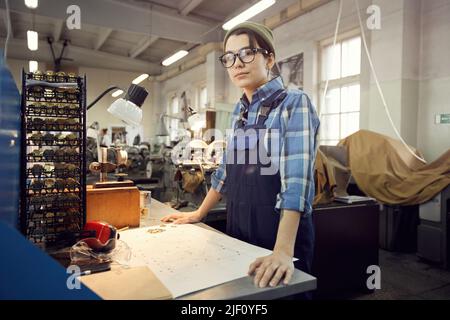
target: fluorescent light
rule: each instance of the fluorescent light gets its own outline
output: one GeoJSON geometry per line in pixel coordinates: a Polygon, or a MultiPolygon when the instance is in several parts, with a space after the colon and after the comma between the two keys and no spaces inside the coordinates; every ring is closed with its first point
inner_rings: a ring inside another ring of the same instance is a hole
{"type": "Polygon", "coordinates": [[[29,72],[32,73],[36,72],[38,69],[38,62],[36,61],[29,61],[29,72]]]}
{"type": "Polygon", "coordinates": [[[225,30],[229,30],[233,28],[235,26],[250,19],[268,8],[274,4],[275,4],[276,0],[262,0],[257,3],[243,12],[238,15],[225,23],[222,27],[225,30]]]}
{"type": "Polygon", "coordinates": [[[28,30],[27,33],[27,42],[29,50],[34,51],[38,50],[38,33],[35,31],[28,30]]]}
{"type": "Polygon", "coordinates": [[[168,66],[172,64],[186,56],[189,52],[185,50],[181,50],[176,53],[163,61],[162,64],[164,66],[168,66]]]}
{"type": "Polygon", "coordinates": [[[38,6],[38,0],[25,0],[25,4],[28,8],[32,9],[36,9],[38,6]]]}
{"type": "Polygon", "coordinates": [[[117,90],[112,93],[112,97],[116,98],[117,97],[123,94],[124,92],[125,91],[118,89],[120,90],[117,90]]]}
{"type": "Polygon", "coordinates": [[[133,80],[132,83],[134,84],[138,84],[143,81],[149,77],[149,74],[143,74],[133,80]]]}

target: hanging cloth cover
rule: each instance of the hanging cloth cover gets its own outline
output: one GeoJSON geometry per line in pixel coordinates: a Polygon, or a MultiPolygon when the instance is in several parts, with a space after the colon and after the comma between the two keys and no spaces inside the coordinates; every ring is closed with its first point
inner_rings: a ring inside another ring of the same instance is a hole
{"type": "MultiPolygon", "coordinates": [[[[383,204],[415,205],[427,202],[450,184],[450,149],[434,161],[428,164],[422,163],[406,150],[404,145],[400,141],[387,136],[366,130],[361,130],[340,141],[338,145],[346,148],[349,162],[350,171],[359,188],[367,195],[376,199],[383,204]]],[[[418,156],[423,157],[420,152],[415,151],[418,156]]]]}

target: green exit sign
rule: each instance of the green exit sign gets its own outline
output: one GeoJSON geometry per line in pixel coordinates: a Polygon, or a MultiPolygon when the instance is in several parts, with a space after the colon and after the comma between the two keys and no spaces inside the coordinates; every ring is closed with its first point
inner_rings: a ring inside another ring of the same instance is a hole
{"type": "Polygon", "coordinates": [[[439,114],[437,115],[436,116],[436,124],[450,124],[450,114],[439,114]]]}

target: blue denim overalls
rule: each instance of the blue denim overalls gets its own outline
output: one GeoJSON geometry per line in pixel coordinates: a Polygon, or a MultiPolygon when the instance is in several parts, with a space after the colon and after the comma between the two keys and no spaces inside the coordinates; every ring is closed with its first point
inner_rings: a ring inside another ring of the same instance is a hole
{"type": "MultiPolygon", "coordinates": [[[[259,153],[269,155],[261,138],[265,136],[260,134],[261,130],[267,131],[265,123],[271,111],[275,109],[287,95],[286,90],[280,89],[269,97],[262,105],[255,125],[244,125],[241,117],[236,123],[233,138],[227,151],[227,162],[226,166],[227,178],[227,233],[231,236],[252,244],[272,250],[275,244],[281,214],[275,211],[276,199],[281,187],[281,180],[279,170],[275,174],[267,175],[261,175],[261,169],[270,166],[270,162],[265,164],[261,162],[259,153]],[[259,150],[256,163],[251,163],[249,154],[259,148],[264,148],[259,150]]],[[[313,255],[314,235],[312,216],[307,217],[301,217],[299,229],[297,233],[294,255],[299,260],[294,263],[295,267],[310,274],[313,255]]]]}

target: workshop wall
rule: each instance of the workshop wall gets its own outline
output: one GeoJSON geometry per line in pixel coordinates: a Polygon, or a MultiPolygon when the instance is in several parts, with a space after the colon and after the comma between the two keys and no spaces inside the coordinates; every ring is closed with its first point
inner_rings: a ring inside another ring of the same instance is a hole
{"type": "MultiPolygon", "coordinates": [[[[319,8],[301,16],[275,29],[274,31],[278,53],[278,60],[282,60],[296,54],[303,52],[304,56],[304,90],[311,98],[316,108],[320,109],[319,96],[319,67],[320,41],[333,37],[339,6],[339,1],[333,1],[319,8]]],[[[371,37],[366,33],[369,49],[383,90],[394,122],[399,128],[401,123],[401,99],[399,95],[401,91],[401,50],[402,36],[398,26],[402,24],[402,1],[373,1],[381,7],[382,26],[381,30],[374,31],[371,37]]],[[[363,51],[361,58],[361,73],[360,77],[361,93],[360,128],[367,129],[393,136],[394,132],[387,122],[387,118],[381,108],[383,108],[371,74],[367,57],[363,51]]],[[[359,31],[359,24],[355,6],[353,1],[344,1],[341,21],[338,34],[354,30],[359,31]]],[[[361,15],[364,23],[367,16],[365,11],[372,1],[360,1],[361,15]]]]}
{"type": "MultiPolygon", "coordinates": [[[[391,112],[392,119],[406,141],[417,147],[417,125],[418,95],[419,80],[417,71],[418,59],[417,55],[410,54],[418,52],[419,39],[410,36],[416,34],[415,29],[409,30],[413,23],[414,14],[418,14],[420,0],[413,0],[407,5],[402,1],[390,1],[386,0],[374,1],[360,1],[363,23],[367,16],[364,10],[372,3],[380,6],[382,14],[382,29],[374,32],[373,39],[366,33],[369,48],[385,97],[391,112]],[[415,77],[409,76],[416,70],[415,77]]],[[[298,53],[304,52],[304,90],[311,98],[316,107],[320,109],[318,85],[319,41],[332,37],[334,31],[338,9],[338,1],[334,1],[278,27],[274,31],[276,41],[277,61],[282,60],[298,53]]],[[[389,123],[373,79],[366,56],[363,51],[361,62],[361,110],[360,127],[382,133],[391,136],[396,136],[389,123]]],[[[188,71],[178,76],[163,82],[161,88],[162,104],[165,108],[168,104],[167,95],[172,91],[177,91],[176,86],[180,87],[179,94],[186,88],[196,88],[195,84],[200,82],[215,70],[215,66],[207,62],[202,65],[203,71],[199,72],[188,71]]],[[[339,33],[360,29],[353,1],[344,1],[343,6],[343,12],[339,33]]],[[[235,87],[226,75],[223,82],[225,95],[224,103],[234,105],[242,95],[242,90],[235,87]]],[[[195,69],[199,70],[200,66],[195,69]]]]}
{"type": "MultiPolygon", "coordinates": [[[[450,125],[434,125],[434,116],[439,113],[448,113],[450,97],[450,64],[446,63],[450,54],[450,42],[441,40],[447,38],[450,31],[450,3],[446,1],[405,0],[401,1],[375,0],[361,0],[360,5],[363,24],[367,20],[366,8],[373,3],[381,8],[381,29],[366,35],[368,46],[378,78],[394,122],[406,142],[420,149],[428,161],[434,160],[450,147],[450,125]]],[[[274,30],[279,61],[299,53],[304,52],[304,91],[310,95],[314,104],[320,109],[318,94],[318,67],[319,41],[333,37],[338,10],[339,2],[334,1],[280,26],[274,30]]],[[[395,137],[394,131],[390,126],[365,53],[363,50],[361,61],[361,104],[360,127],[395,137]]],[[[344,1],[341,24],[339,33],[360,28],[353,1],[344,1]]]]}
{"type": "Polygon", "coordinates": [[[169,104],[169,101],[172,95],[176,95],[179,99],[183,91],[186,91],[188,97],[191,101],[193,107],[197,108],[198,104],[198,91],[201,86],[206,84],[206,64],[201,64],[187,71],[165,81],[160,82],[158,92],[160,104],[156,107],[158,115],[164,112],[167,112],[167,108],[169,104]]]}
{"type": "Polygon", "coordinates": [[[428,161],[435,159],[450,148],[450,124],[435,124],[434,118],[436,114],[446,113],[450,113],[450,65],[449,61],[450,53],[450,43],[449,39],[450,29],[450,1],[428,1],[422,0],[421,39],[421,45],[420,50],[421,54],[420,69],[421,79],[420,79],[418,123],[417,133],[418,139],[418,147],[425,152],[428,161]]]}

